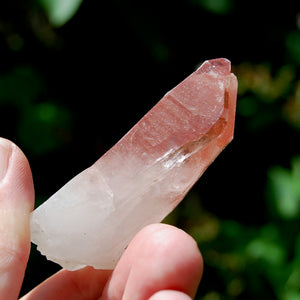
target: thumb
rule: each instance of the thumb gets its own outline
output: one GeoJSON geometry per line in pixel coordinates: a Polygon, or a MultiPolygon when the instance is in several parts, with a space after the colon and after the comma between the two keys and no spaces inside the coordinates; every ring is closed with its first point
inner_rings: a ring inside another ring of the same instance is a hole
{"type": "Polygon", "coordinates": [[[34,200],[34,191],[32,177],[29,165],[25,156],[19,148],[14,144],[6,139],[0,138],[0,291],[1,299],[17,299],[23,279],[25,270],[29,255],[30,249],[30,240],[29,219],[30,213],[33,208],[34,200]]]}

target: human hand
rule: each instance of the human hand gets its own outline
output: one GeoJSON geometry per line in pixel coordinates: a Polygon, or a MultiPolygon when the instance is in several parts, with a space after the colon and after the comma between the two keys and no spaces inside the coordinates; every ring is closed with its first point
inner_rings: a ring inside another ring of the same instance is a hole
{"type": "MultiPolygon", "coordinates": [[[[115,300],[119,299],[142,300],[146,299],[157,300],[163,299],[182,300],[191,299],[195,294],[202,275],[203,264],[201,255],[194,240],[180,229],[164,224],[154,224],[146,227],[137,234],[124,253],[114,271],[104,270],[96,270],[90,267],[75,271],[62,270],[50,277],[22,298],[22,300],[87,299],[115,300]]],[[[34,205],[34,191],[31,173],[27,159],[19,148],[8,140],[0,138],[0,300],[6,300],[17,299],[22,283],[30,251],[30,240],[29,217],[34,205]]]]}

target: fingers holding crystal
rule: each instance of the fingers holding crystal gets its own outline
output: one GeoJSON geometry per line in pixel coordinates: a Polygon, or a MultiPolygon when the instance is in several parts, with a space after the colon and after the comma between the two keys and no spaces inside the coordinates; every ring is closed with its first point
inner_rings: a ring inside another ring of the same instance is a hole
{"type": "Polygon", "coordinates": [[[23,300],[54,299],[86,299],[96,299],[97,297],[102,300],[121,299],[140,300],[145,299],[157,299],[188,300],[195,295],[202,274],[203,264],[202,258],[198,248],[195,242],[191,237],[181,230],[165,224],[153,224],[140,231],[132,241],[121,258],[116,268],[113,272],[108,282],[106,282],[112,271],[96,270],[90,267],[75,271],[71,271],[63,270],[54,275],[21,299],[23,300]]]}
{"type": "Polygon", "coordinates": [[[87,300],[92,299],[98,299],[101,295],[104,287],[111,272],[110,270],[96,270],[91,267],[86,267],[76,271],[69,271],[64,269],[58,272],[43,282],[30,292],[19,300],[45,300],[62,299],[66,300],[71,299],[83,299],[87,300]]]}
{"type": "Polygon", "coordinates": [[[163,224],[155,224],[146,227],[139,233],[136,236],[130,244],[113,273],[111,278],[104,292],[103,299],[148,299],[153,295],[161,290],[176,290],[192,297],[194,296],[202,275],[203,263],[201,255],[195,241],[183,231],[171,226],[163,224]]]}

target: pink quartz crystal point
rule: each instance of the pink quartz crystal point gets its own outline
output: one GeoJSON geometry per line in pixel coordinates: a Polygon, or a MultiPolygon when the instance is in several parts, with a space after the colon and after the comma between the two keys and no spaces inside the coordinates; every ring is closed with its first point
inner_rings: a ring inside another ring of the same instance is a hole
{"type": "Polygon", "coordinates": [[[113,269],[130,241],[139,230],[149,224],[162,221],[184,197],[189,190],[218,155],[233,138],[237,91],[237,79],[230,71],[231,65],[227,59],[221,58],[204,62],[198,69],[163,97],[121,140],[90,167],[76,176],[31,214],[31,240],[38,245],[38,249],[50,259],[71,270],[79,269],[87,265],[100,269],[113,269]]]}
{"type": "MultiPolygon", "coordinates": [[[[181,159],[185,161],[189,169],[187,176],[194,176],[194,180],[186,187],[184,194],[198,180],[206,169],[233,138],[237,95],[237,79],[231,72],[231,62],[224,58],[220,58],[206,61],[193,73],[169,92],[107,153],[94,164],[100,167],[109,166],[110,170],[106,168],[105,172],[110,173],[109,185],[113,188],[119,184],[119,176],[124,176],[116,165],[120,165],[120,157],[122,157],[122,168],[127,165],[128,169],[135,169],[137,157],[144,167],[156,160],[168,159],[173,156],[176,158],[176,153],[181,152],[181,159]],[[135,159],[130,159],[133,155],[135,159]]],[[[172,201],[175,207],[183,198],[182,194],[172,201]]]]}

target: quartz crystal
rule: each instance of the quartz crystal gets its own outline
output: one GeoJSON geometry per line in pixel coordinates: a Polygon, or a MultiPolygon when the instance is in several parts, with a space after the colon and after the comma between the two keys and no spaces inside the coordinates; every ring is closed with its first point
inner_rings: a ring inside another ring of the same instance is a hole
{"type": "Polygon", "coordinates": [[[98,269],[113,269],[127,245],[137,232],[146,225],[163,220],[177,205],[216,157],[233,138],[237,87],[237,80],[230,70],[231,66],[228,60],[222,58],[204,62],[198,69],[163,97],[121,140],[90,167],[77,175],[31,214],[31,232],[32,242],[38,245],[38,250],[49,259],[70,270],[78,269],[88,265],[98,269]]]}

